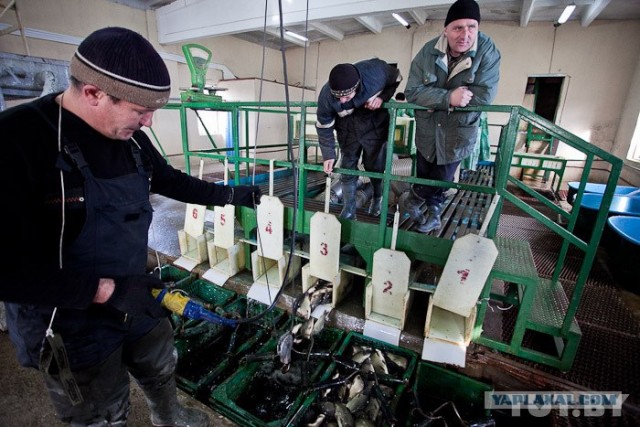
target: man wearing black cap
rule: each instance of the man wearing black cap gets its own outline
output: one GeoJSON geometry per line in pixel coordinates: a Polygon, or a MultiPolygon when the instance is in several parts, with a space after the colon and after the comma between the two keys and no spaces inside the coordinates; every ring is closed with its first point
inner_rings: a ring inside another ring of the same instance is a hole
{"type": "MultiPolygon", "coordinates": [[[[402,78],[398,69],[377,58],[373,58],[353,64],[338,64],[331,70],[328,82],[323,86],[318,97],[317,120],[316,127],[324,162],[323,166],[326,173],[333,172],[336,157],[334,128],[342,155],[341,168],[356,170],[361,156],[366,171],[379,172],[384,171],[389,118],[388,110],[380,107],[392,97],[402,78]]],[[[340,218],[356,220],[356,195],[358,176],[342,174],[340,179],[342,187],[343,205],[340,218]]],[[[368,211],[370,215],[379,216],[381,211],[382,193],[382,180],[372,178],[373,197],[368,211]]]]}
{"type": "Polygon", "coordinates": [[[106,426],[125,425],[129,409],[129,375],[133,376],[145,393],[154,426],[210,426],[207,414],[178,404],[174,374],[177,359],[168,314],[152,296],[152,289],[165,287],[161,279],[146,273],[148,232],[153,210],[148,197],[153,192],[185,202],[206,205],[234,204],[254,207],[260,195],[259,187],[214,185],[188,175],[168,165],[141,128],[151,126],[153,113],[167,103],[170,91],[170,77],[165,64],[152,45],[139,34],[124,28],[110,27],[93,32],[79,46],[70,63],[70,88],[0,112],[0,127],[4,150],[1,179],[5,184],[5,210],[10,226],[3,229],[3,240],[12,246],[0,286],[0,299],[7,302],[9,328],[21,365],[41,369],[58,417],[74,426],[106,426]]]}
{"type": "MultiPolygon", "coordinates": [[[[473,151],[477,138],[481,113],[452,111],[453,107],[489,105],[496,96],[501,55],[491,39],[483,33],[479,32],[480,14],[478,3],[473,0],[457,0],[449,9],[442,35],[426,43],[412,61],[405,91],[407,101],[428,108],[427,110],[415,110],[417,159],[416,164],[417,177],[443,181],[452,181],[456,170],[461,161],[473,151]]],[[[402,208],[413,218],[418,231],[426,233],[440,228],[442,205],[446,188],[414,184],[407,197],[402,198],[402,208]],[[427,205],[426,216],[421,209],[423,203],[427,205]]]]}

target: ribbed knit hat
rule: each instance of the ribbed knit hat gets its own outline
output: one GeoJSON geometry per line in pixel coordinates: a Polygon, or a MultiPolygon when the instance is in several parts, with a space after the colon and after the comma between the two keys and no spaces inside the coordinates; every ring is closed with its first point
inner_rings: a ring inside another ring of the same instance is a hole
{"type": "Polygon", "coordinates": [[[329,75],[329,85],[332,94],[336,97],[346,96],[356,90],[358,85],[360,82],[360,76],[356,68],[353,64],[346,63],[334,66],[329,75]]]}
{"type": "Polygon", "coordinates": [[[450,23],[456,20],[463,19],[475,19],[479,24],[481,20],[479,6],[477,2],[473,0],[458,0],[452,4],[448,11],[444,24],[445,27],[450,23]]]}
{"type": "Polygon", "coordinates": [[[170,90],[170,77],[165,63],[149,41],[139,34],[131,30],[118,27],[108,27],[93,32],[81,42],[70,63],[70,75],[84,83],[94,85],[109,95],[148,108],[156,109],[164,106],[168,101],[170,90]]]}

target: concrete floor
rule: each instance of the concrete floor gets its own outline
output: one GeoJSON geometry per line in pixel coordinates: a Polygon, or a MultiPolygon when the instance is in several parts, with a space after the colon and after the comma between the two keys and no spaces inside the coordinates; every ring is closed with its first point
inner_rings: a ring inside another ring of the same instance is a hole
{"type": "MultiPolygon", "coordinates": [[[[0,383],[2,387],[2,393],[0,393],[0,427],[61,427],[68,424],[59,421],[56,417],[41,376],[37,370],[24,368],[19,365],[16,359],[13,346],[7,332],[0,332],[0,383]]],[[[131,393],[131,410],[128,423],[129,427],[142,427],[151,426],[148,409],[142,391],[132,380],[131,393]]],[[[236,425],[196,400],[179,391],[179,399],[184,405],[201,409],[209,414],[214,426],[232,426],[236,425]]]]}

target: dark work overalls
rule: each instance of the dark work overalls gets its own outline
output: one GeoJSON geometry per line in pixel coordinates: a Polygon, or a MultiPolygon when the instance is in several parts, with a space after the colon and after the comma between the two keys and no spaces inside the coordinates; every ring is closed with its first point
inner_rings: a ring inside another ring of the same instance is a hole
{"type": "MultiPolygon", "coordinates": [[[[82,404],[73,407],[60,382],[54,365],[44,377],[58,416],[72,425],[92,426],[125,425],[129,409],[129,372],[137,380],[149,401],[151,411],[161,418],[163,409],[157,406],[171,405],[176,397],[175,380],[173,376],[177,356],[174,349],[172,329],[167,319],[158,320],[148,317],[126,315],[103,305],[93,304],[86,310],[58,309],[52,324],[53,332],[62,336],[68,355],[70,367],[84,399],[82,404]]],[[[75,241],[63,250],[63,264],[65,269],[107,278],[144,274],[146,270],[148,229],[152,218],[152,209],[149,199],[149,177],[143,166],[139,149],[133,140],[128,141],[138,172],[110,179],[95,178],[76,144],[66,144],[65,149],[83,176],[86,219],[84,226],[75,241]]],[[[12,328],[19,335],[16,341],[20,362],[26,366],[37,366],[42,341],[53,310],[40,307],[20,305],[12,328]]]]}

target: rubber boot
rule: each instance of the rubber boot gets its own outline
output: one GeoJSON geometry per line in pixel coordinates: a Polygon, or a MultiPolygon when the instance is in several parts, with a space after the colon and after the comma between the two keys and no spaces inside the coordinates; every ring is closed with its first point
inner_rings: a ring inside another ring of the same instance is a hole
{"type": "Polygon", "coordinates": [[[368,214],[375,217],[379,217],[381,213],[381,207],[383,198],[382,195],[382,182],[377,182],[374,184],[372,180],[373,196],[369,207],[368,214]]]}
{"type": "Polygon", "coordinates": [[[342,182],[343,208],[340,214],[340,218],[352,220],[356,221],[356,202],[357,180],[352,182],[342,182]]]}
{"type": "Polygon", "coordinates": [[[208,415],[198,409],[182,406],[178,401],[176,390],[175,378],[172,378],[164,387],[151,393],[145,394],[151,413],[151,421],[153,426],[174,427],[210,427],[211,423],[208,415]]]}
{"type": "Polygon", "coordinates": [[[427,233],[433,230],[438,230],[441,226],[441,216],[440,218],[442,207],[440,203],[435,205],[428,206],[427,211],[426,221],[416,227],[417,231],[424,233],[427,233]]]}
{"type": "Polygon", "coordinates": [[[371,203],[369,207],[368,214],[375,217],[379,217],[381,213],[381,207],[383,198],[384,197],[381,196],[377,197],[373,197],[371,201],[371,203]]]}
{"type": "Polygon", "coordinates": [[[420,209],[425,200],[420,197],[411,189],[407,194],[402,196],[400,200],[401,209],[408,214],[413,221],[417,224],[423,224],[426,222],[426,218],[420,209]]]}

